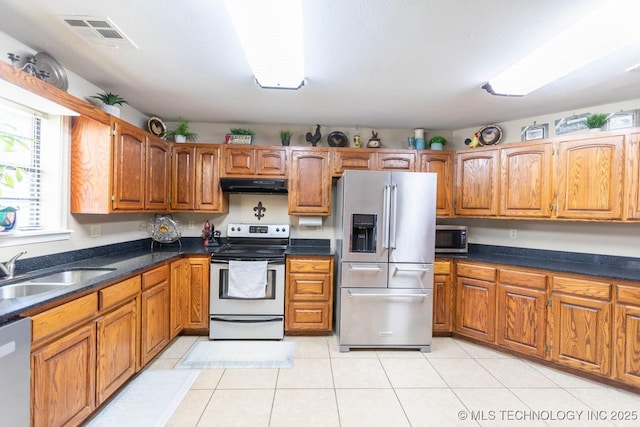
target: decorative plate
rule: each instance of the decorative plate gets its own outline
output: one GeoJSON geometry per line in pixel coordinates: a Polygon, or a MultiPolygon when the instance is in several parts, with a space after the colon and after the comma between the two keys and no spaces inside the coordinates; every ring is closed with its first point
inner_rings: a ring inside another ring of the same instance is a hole
{"type": "Polygon", "coordinates": [[[39,52],[34,57],[36,69],[39,71],[44,71],[50,74],[46,79],[46,82],[66,92],[68,88],[68,81],[66,73],[63,67],[51,56],[44,52],[39,52]]]}
{"type": "Polygon", "coordinates": [[[334,131],[329,134],[327,138],[328,142],[328,145],[332,147],[344,147],[348,145],[348,139],[346,135],[342,132],[334,131]]]}
{"type": "Polygon", "coordinates": [[[153,240],[162,243],[171,243],[181,239],[181,233],[179,229],[179,224],[173,219],[171,215],[156,215],[151,224],[151,234],[153,240]]]}
{"type": "Polygon", "coordinates": [[[503,134],[501,128],[496,125],[489,125],[482,127],[479,131],[479,141],[484,145],[494,145],[500,143],[502,139],[503,134]]]}
{"type": "Polygon", "coordinates": [[[167,129],[165,124],[160,118],[156,117],[150,117],[147,124],[149,132],[155,136],[163,138],[166,135],[167,129]]]}

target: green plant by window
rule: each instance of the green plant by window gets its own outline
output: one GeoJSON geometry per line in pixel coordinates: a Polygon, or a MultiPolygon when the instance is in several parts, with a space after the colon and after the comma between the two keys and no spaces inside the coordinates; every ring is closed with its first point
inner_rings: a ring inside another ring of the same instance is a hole
{"type": "MultiPolygon", "coordinates": [[[[17,182],[21,182],[26,174],[26,172],[23,168],[15,166],[0,163],[0,197],[2,197],[2,187],[13,189],[17,182]]],[[[21,149],[30,150],[30,139],[19,136],[4,130],[0,130],[0,140],[3,144],[3,148],[1,152],[9,153],[21,149]]]]}
{"type": "Polygon", "coordinates": [[[608,115],[604,114],[593,114],[586,118],[585,122],[586,126],[590,129],[598,128],[602,128],[606,123],[608,119],[608,115]]]}
{"type": "Polygon", "coordinates": [[[437,143],[442,143],[440,144],[444,145],[448,142],[447,141],[444,137],[440,136],[433,136],[429,141],[429,145],[437,143]]]}
{"type": "Polygon", "coordinates": [[[255,132],[249,129],[237,128],[231,128],[230,131],[231,134],[236,135],[248,135],[255,136],[255,132]]]}
{"type": "Polygon", "coordinates": [[[195,141],[199,137],[197,133],[190,131],[189,126],[189,122],[182,117],[178,117],[178,126],[173,130],[167,132],[166,136],[175,138],[176,135],[181,135],[185,137],[187,141],[195,141]]]}
{"type": "Polygon", "coordinates": [[[99,93],[91,97],[98,99],[107,105],[120,105],[127,104],[126,100],[118,95],[110,92],[104,91],[103,93],[99,93]]]}

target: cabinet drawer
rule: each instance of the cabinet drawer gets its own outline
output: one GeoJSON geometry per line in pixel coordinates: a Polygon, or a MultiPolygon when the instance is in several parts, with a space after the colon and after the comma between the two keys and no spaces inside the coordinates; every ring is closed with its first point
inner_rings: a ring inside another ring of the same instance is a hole
{"type": "Polygon", "coordinates": [[[496,268],[469,264],[459,263],[457,266],[457,275],[481,280],[494,281],[496,277],[496,268]]]}
{"type": "Polygon", "coordinates": [[[640,287],[635,286],[621,285],[617,285],[617,302],[619,303],[640,306],[640,287]]]}
{"type": "Polygon", "coordinates": [[[98,306],[98,297],[97,293],[92,293],[39,314],[32,317],[32,342],[46,338],[66,329],[83,321],[90,319],[97,314],[98,306]]]}
{"type": "Polygon", "coordinates": [[[522,287],[533,288],[542,290],[546,290],[546,275],[537,273],[519,271],[504,269],[499,269],[499,280],[502,285],[513,285],[522,287]]]}
{"type": "Polygon", "coordinates": [[[289,304],[286,315],[286,326],[287,330],[302,330],[325,331],[331,331],[332,327],[331,320],[332,314],[331,307],[328,303],[314,302],[297,302],[289,304]]]}
{"type": "Polygon", "coordinates": [[[559,292],[567,294],[611,301],[611,289],[612,285],[610,283],[562,276],[553,276],[552,279],[551,288],[552,292],[559,292]]]}
{"type": "Polygon", "coordinates": [[[434,274],[438,275],[438,274],[442,275],[446,275],[450,274],[451,268],[451,262],[439,262],[437,260],[434,264],[434,274]]]}
{"type": "Polygon", "coordinates": [[[168,263],[153,269],[142,274],[142,289],[145,290],[149,289],[157,285],[168,281],[170,276],[170,271],[168,263]]]}
{"type": "Polygon", "coordinates": [[[323,258],[319,257],[315,258],[312,257],[308,258],[301,258],[291,259],[289,263],[289,273],[324,273],[326,274],[331,272],[331,258],[323,258]]]}
{"type": "Polygon", "coordinates": [[[122,302],[135,298],[141,289],[141,276],[136,276],[99,291],[100,310],[112,307],[122,302]]]}
{"type": "Polygon", "coordinates": [[[288,294],[290,300],[308,300],[329,301],[330,295],[331,285],[329,281],[329,276],[325,274],[301,273],[295,273],[290,275],[288,294]]]}

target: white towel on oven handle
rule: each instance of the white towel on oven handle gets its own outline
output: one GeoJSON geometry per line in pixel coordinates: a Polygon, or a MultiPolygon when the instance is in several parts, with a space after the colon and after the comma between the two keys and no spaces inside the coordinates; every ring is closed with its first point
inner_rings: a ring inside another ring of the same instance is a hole
{"type": "Polygon", "coordinates": [[[266,294],[266,287],[268,283],[267,278],[267,261],[235,261],[229,260],[229,266],[228,289],[228,296],[239,298],[264,298],[266,294]]]}

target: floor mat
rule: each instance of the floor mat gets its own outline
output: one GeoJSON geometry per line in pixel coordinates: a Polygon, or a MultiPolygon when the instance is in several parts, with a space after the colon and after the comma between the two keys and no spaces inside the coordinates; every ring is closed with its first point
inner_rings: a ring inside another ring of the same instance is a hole
{"type": "Polygon", "coordinates": [[[151,370],[143,372],[129,384],[104,408],[85,426],[92,427],[111,427],[121,425],[141,427],[164,427],[199,374],[199,371],[151,370]]]}
{"type": "Polygon", "coordinates": [[[192,369],[215,368],[289,368],[293,367],[294,351],[294,343],[287,341],[199,341],[178,363],[176,368],[192,369]]]}

